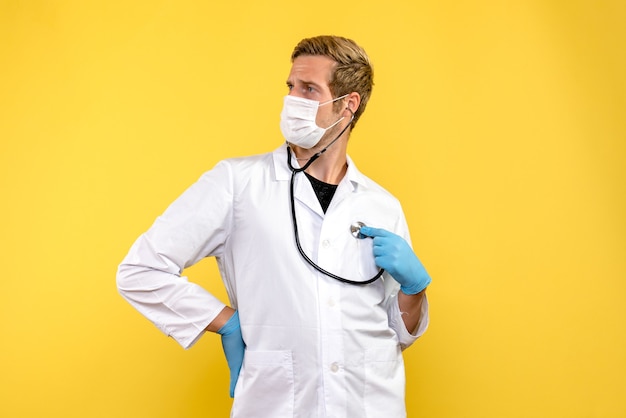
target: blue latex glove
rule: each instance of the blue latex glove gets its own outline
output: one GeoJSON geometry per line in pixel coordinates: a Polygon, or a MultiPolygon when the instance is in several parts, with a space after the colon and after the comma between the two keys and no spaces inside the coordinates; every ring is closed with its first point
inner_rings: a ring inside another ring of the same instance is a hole
{"type": "Polygon", "coordinates": [[[407,242],[401,237],[389,231],[382,229],[363,226],[360,230],[361,234],[373,238],[373,252],[377,266],[387,271],[401,286],[401,291],[408,295],[417,294],[426,288],[431,282],[431,278],[407,242]]]}
{"type": "Polygon", "coordinates": [[[235,388],[243,362],[245,347],[241,332],[238,313],[236,310],[231,318],[216,332],[221,335],[221,338],[222,345],[230,371],[230,397],[233,398],[235,388]]]}

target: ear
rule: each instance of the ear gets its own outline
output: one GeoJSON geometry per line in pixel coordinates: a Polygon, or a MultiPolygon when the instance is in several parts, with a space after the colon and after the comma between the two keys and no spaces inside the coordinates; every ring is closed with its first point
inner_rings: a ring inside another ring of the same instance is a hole
{"type": "Polygon", "coordinates": [[[357,111],[360,105],[361,98],[360,97],[359,93],[355,92],[351,92],[346,98],[346,110],[348,110],[353,114],[357,111]]]}

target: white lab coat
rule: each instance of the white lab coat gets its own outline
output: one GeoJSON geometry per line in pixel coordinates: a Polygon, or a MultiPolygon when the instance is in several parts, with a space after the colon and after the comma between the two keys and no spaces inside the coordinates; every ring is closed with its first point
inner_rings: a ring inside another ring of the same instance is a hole
{"type": "MultiPolygon", "coordinates": [[[[290,171],[287,165],[286,146],[271,153],[250,157],[225,160],[206,173],[166,210],[146,233],[139,237],[120,266],[117,278],[119,291],[131,304],[165,333],[187,348],[194,344],[225,305],[204,289],[181,276],[183,269],[209,256],[215,256],[232,306],[238,309],[246,351],[231,413],[231,417],[346,417],[405,417],[405,377],[401,350],[414,342],[428,326],[428,307],[424,303],[422,319],[414,335],[406,331],[397,302],[398,283],[386,274],[373,284],[362,286],[344,284],[318,273],[303,260],[296,249],[291,222],[289,198],[290,171]]],[[[409,240],[407,225],[399,201],[358,171],[349,158],[349,168],[339,186],[325,215],[308,180],[303,173],[295,175],[295,199],[300,239],[303,250],[325,270],[353,280],[367,280],[376,274],[371,239],[358,240],[351,235],[349,226],[356,221],[392,231],[409,240]]],[[[223,375],[224,386],[226,391],[228,377],[223,375]]]]}

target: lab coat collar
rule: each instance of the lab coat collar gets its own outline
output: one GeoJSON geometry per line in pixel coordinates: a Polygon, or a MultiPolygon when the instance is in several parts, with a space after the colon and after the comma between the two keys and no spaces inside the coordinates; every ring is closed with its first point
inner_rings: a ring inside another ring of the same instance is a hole
{"type": "MultiPolygon", "coordinates": [[[[274,168],[275,178],[276,181],[289,181],[291,177],[291,171],[287,163],[287,147],[285,143],[282,146],[273,151],[272,155],[274,168]]],[[[347,179],[351,183],[353,191],[356,191],[359,187],[364,188],[367,183],[363,174],[358,169],[348,154],[347,157],[348,168],[346,174],[347,179]]],[[[300,167],[297,161],[293,158],[293,167],[300,167]]]]}

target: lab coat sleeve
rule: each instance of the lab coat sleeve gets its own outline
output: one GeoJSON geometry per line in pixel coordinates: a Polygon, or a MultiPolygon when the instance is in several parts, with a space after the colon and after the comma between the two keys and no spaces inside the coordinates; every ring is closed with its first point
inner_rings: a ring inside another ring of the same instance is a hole
{"type": "Polygon", "coordinates": [[[388,313],[390,326],[396,333],[402,350],[406,349],[415,342],[418,338],[424,334],[428,327],[429,322],[428,303],[427,297],[424,301],[421,307],[421,315],[420,320],[413,334],[407,329],[402,318],[403,313],[400,310],[397,295],[396,293],[392,298],[388,306],[388,313]]]}
{"type": "Polygon", "coordinates": [[[197,284],[191,282],[181,274],[185,268],[208,256],[219,255],[227,236],[231,221],[233,195],[231,171],[227,163],[220,163],[212,170],[206,173],[167,208],[148,230],[138,238],[119,267],[117,275],[117,284],[119,292],[129,303],[167,335],[172,337],[184,348],[189,348],[202,336],[206,327],[226,305],[197,284]]]}

